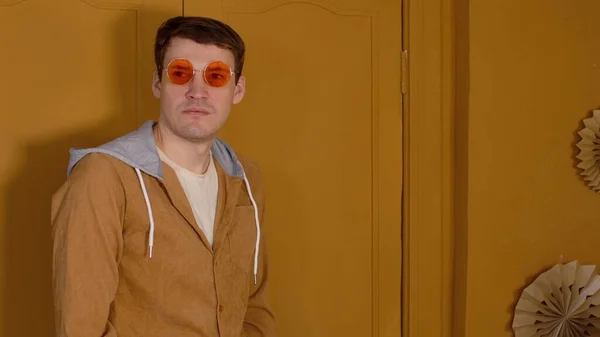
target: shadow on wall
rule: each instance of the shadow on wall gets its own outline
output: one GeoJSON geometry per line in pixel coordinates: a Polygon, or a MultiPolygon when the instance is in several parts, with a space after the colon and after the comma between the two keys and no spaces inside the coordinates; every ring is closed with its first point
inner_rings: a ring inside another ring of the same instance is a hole
{"type": "MultiPolygon", "coordinates": [[[[131,91],[131,88],[123,88],[127,81],[116,76],[119,83],[114,83],[116,101],[113,109],[116,113],[107,118],[103,123],[92,128],[81,130],[39,143],[24,145],[20,152],[23,154],[24,164],[16,170],[17,174],[11,179],[6,187],[6,218],[5,241],[2,246],[5,251],[5,289],[3,326],[0,335],[8,337],[50,337],[55,336],[52,294],[52,246],[50,216],[50,206],[52,196],[65,180],[70,147],[89,147],[101,144],[137,127],[143,118],[148,118],[156,114],[152,113],[143,114],[134,110],[136,97],[124,97],[123,92],[131,91]]],[[[142,83],[150,80],[153,67],[152,44],[156,28],[169,14],[142,11],[143,23],[140,29],[150,29],[152,34],[135,34],[146,39],[141,50],[144,54],[138,56],[137,60],[141,60],[142,70],[141,105],[150,109],[158,109],[158,105],[151,92],[151,83],[142,83]]],[[[131,58],[129,45],[136,42],[123,37],[119,33],[132,28],[132,12],[125,12],[112,29],[117,53],[112,63],[116,66],[109,70],[124,74],[131,73],[131,63],[126,61],[131,58]]],[[[58,115],[65,112],[57,111],[47,111],[58,115]]],[[[55,95],[65,95],[63,91],[55,95]]]]}
{"type": "MultiPolygon", "coordinates": [[[[514,300],[510,307],[507,310],[510,316],[510,320],[506,323],[505,330],[508,332],[513,332],[512,324],[513,324],[515,310],[519,300],[524,290],[530,285],[541,275],[546,272],[554,266],[554,264],[543,265],[536,273],[525,279],[523,284],[520,288],[515,291],[513,296],[514,300]]],[[[558,264],[561,261],[557,261],[558,264]]]]}

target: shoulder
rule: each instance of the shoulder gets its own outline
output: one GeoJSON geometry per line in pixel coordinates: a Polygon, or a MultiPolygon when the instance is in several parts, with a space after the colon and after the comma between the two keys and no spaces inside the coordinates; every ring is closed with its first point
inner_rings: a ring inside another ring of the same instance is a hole
{"type": "Polygon", "coordinates": [[[125,192],[121,178],[116,167],[116,163],[117,159],[105,154],[96,153],[92,153],[85,156],[76,164],[64,183],[58,189],[52,196],[51,201],[51,211],[53,220],[59,212],[81,212],[85,213],[87,209],[94,209],[94,212],[104,212],[110,209],[118,208],[124,206],[125,196],[125,192]]]}
{"type": "Polygon", "coordinates": [[[259,166],[255,161],[248,157],[243,154],[238,154],[237,156],[239,161],[242,166],[244,171],[249,179],[253,178],[254,179],[262,180],[261,177],[262,175],[261,170],[259,166]]]}
{"type": "Polygon", "coordinates": [[[262,172],[259,166],[255,161],[244,155],[237,154],[238,160],[242,166],[245,174],[251,187],[252,192],[256,199],[259,204],[263,204],[265,201],[265,189],[262,172]]]}
{"type": "Polygon", "coordinates": [[[101,153],[90,153],[81,158],[74,166],[71,172],[57,193],[59,195],[67,193],[81,196],[85,195],[98,196],[105,194],[119,195],[123,193],[122,175],[121,171],[124,164],[117,159],[109,155],[101,153]]]}
{"type": "Polygon", "coordinates": [[[262,191],[264,189],[264,185],[263,174],[261,169],[257,162],[250,158],[242,154],[243,155],[238,155],[238,159],[243,168],[245,174],[247,178],[251,185],[253,185],[253,191],[255,188],[262,191]]]}
{"type": "Polygon", "coordinates": [[[111,156],[103,153],[90,153],[81,158],[74,166],[68,178],[68,181],[78,181],[82,180],[89,181],[95,181],[107,183],[117,178],[118,178],[119,164],[121,161],[111,156]]]}

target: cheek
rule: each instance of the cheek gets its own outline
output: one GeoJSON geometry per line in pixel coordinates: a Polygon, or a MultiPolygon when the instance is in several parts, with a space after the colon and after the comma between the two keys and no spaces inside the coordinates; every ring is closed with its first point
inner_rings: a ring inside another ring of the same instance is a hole
{"type": "Polygon", "coordinates": [[[163,89],[161,96],[161,102],[164,108],[174,109],[178,105],[185,100],[185,88],[181,87],[174,87],[171,85],[166,85],[163,89]]]}
{"type": "Polygon", "coordinates": [[[234,95],[234,88],[223,88],[223,90],[215,90],[215,91],[212,96],[214,100],[215,104],[219,105],[218,106],[226,108],[230,106],[232,103],[234,95]]]}

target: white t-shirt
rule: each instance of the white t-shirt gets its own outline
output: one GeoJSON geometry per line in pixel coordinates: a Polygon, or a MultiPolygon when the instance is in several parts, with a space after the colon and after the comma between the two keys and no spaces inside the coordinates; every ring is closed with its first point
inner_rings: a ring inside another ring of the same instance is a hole
{"type": "Polygon", "coordinates": [[[197,174],[186,169],[177,164],[168,158],[161,150],[157,148],[160,158],[166,163],[174,169],[189,201],[197,223],[205,235],[212,247],[213,242],[214,224],[217,203],[218,187],[218,177],[212,155],[210,155],[209,167],[204,174],[197,174]]]}

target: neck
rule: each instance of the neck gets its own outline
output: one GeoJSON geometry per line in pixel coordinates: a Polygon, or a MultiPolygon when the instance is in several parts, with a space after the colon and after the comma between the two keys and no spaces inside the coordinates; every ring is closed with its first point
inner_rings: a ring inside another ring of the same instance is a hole
{"type": "Polygon", "coordinates": [[[210,161],[210,149],[212,144],[212,140],[199,142],[195,142],[179,137],[174,134],[166,127],[160,123],[153,129],[153,134],[156,144],[167,157],[182,167],[197,174],[203,174],[207,171],[210,161]]]}

